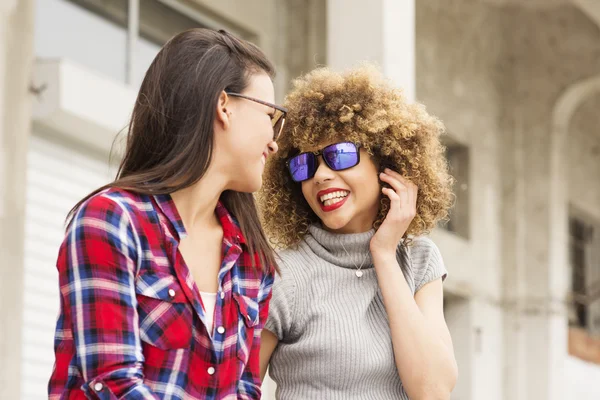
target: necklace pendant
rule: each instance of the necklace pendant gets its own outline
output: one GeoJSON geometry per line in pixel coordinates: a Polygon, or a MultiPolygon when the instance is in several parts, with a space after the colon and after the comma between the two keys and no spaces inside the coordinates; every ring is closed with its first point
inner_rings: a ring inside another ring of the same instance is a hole
{"type": "Polygon", "coordinates": [[[358,278],[362,277],[363,276],[363,272],[361,270],[357,270],[355,273],[358,278]]]}

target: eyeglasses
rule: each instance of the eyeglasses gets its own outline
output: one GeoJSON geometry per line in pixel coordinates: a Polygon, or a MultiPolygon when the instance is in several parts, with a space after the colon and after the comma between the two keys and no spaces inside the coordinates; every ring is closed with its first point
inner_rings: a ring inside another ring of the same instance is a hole
{"type": "Polygon", "coordinates": [[[232,92],[225,92],[231,96],[241,98],[255,102],[269,107],[274,109],[275,111],[271,118],[274,133],[273,137],[273,141],[277,140],[281,133],[285,122],[286,115],[288,111],[286,108],[258,99],[241,94],[232,92]]]}
{"type": "Polygon", "coordinates": [[[339,171],[351,168],[359,164],[360,160],[360,154],[359,150],[361,146],[359,143],[347,142],[333,144],[328,146],[319,151],[313,152],[305,152],[290,158],[287,162],[287,166],[292,178],[296,182],[300,182],[313,178],[318,167],[317,162],[317,156],[322,155],[324,161],[329,168],[335,171],[339,171]]]}

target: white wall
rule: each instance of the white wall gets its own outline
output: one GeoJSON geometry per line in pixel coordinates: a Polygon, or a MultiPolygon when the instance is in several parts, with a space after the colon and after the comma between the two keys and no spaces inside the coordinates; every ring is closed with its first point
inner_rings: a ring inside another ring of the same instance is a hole
{"type": "Polygon", "coordinates": [[[64,223],[66,215],[72,206],[85,195],[108,182],[114,174],[107,165],[108,154],[95,152],[49,134],[36,124],[31,138],[28,159],[26,205],[24,283],[23,301],[24,303],[22,341],[22,393],[21,400],[40,400],[47,397],[47,385],[54,363],[54,333],[59,307],[59,289],[56,265],[57,252],[64,238],[64,223]]]}
{"type": "Polygon", "coordinates": [[[568,357],[565,361],[565,378],[567,382],[566,391],[568,395],[567,399],[572,400],[596,400],[600,399],[600,385],[597,384],[600,382],[600,366],[582,361],[582,360],[572,357],[568,357]]]}
{"type": "Polygon", "coordinates": [[[498,306],[485,301],[479,301],[475,299],[472,306],[472,325],[475,332],[471,349],[472,363],[472,371],[462,371],[470,374],[470,379],[474,384],[471,400],[501,400],[506,398],[503,391],[502,364],[498,362],[503,356],[503,325],[502,316],[503,310],[498,306]]]}

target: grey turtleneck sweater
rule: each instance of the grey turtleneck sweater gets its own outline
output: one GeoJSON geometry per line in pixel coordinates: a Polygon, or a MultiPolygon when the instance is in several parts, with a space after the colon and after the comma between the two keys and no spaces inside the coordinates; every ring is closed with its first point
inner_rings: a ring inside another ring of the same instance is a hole
{"type": "MultiPolygon", "coordinates": [[[[280,252],[281,276],[276,276],[268,319],[265,328],[278,336],[279,343],[272,356],[269,369],[270,375],[277,384],[276,398],[280,400],[335,399],[343,400],[360,399],[408,399],[401,383],[395,363],[388,319],[368,248],[374,231],[345,235],[330,233],[314,224],[298,247],[280,252]],[[356,270],[364,260],[362,277],[357,277],[356,270]]],[[[399,246],[397,257],[409,286],[414,294],[426,283],[447,275],[439,250],[431,240],[425,237],[417,237],[408,248],[399,246]]]]}

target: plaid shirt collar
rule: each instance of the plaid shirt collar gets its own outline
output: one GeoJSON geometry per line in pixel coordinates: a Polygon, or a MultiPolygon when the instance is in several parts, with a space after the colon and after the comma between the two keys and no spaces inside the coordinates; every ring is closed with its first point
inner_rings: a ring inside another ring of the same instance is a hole
{"type": "MultiPolygon", "coordinates": [[[[229,212],[219,199],[215,211],[223,229],[223,238],[233,245],[239,246],[247,243],[244,237],[238,223],[235,219],[229,212]]],[[[175,232],[179,241],[187,237],[187,233],[185,227],[178,211],[172,198],[169,194],[153,195],[157,204],[161,211],[167,218],[175,232]]]]}

